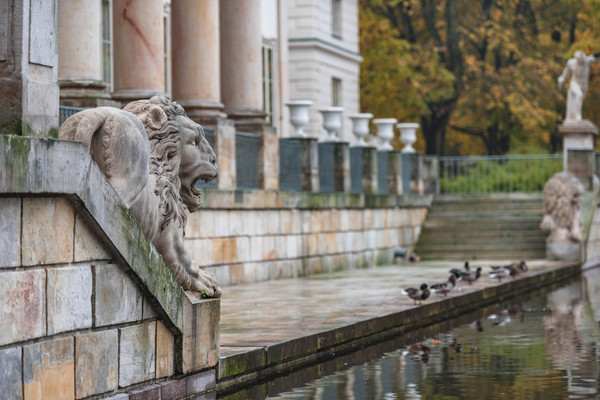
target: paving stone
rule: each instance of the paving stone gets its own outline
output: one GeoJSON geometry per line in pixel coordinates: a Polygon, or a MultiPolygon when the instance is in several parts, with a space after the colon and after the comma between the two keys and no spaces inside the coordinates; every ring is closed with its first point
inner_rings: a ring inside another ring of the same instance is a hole
{"type": "Polygon", "coordinates": [[[72,336],[28,345],[23,347],[23,400],[74,400],[74,374],[74,341],[72,336]]]}
{"type": "Polygon", "coordinates": [[[92,271],[89,265],[80,265],[75,267],[57,268],[47,269],[47,276],[48,283],[47,292],[48,335],[52,335],[58,333],[72,330],[88,328],[92,327],[92,271]]]}
{"type": "Polygon", "coordinates": [[[143,308],[143,297],[141,292],[130,277],[119,265],[114,264],[94,265],[95,283],[95,322],[96,326],[102,326],[134,321],[141,320],[143,308]]]}
{"type": "Polygon", "coordinates": [[[75,336],[75,389],[77,398],[82,398],[106,392],[117,389],[118,385],[118,331],[115,329],[79,335],[75,336]]]}
{"type": "Polygon", "coordinates": [[[212,369],[206,371],[191,375],[186,378],[187,394],[190,395],[198,393],[214,388],[216,385],[216,370],[212,369]]]}
{"type": "Polygon", "coordinates": [[[4,400],[23,400],[22,373],[22,368],[21,347],[17,347],[0,350],[0,391],[4,400]]]}
{"type": "Polygon", "coordinates": [[[129,400],[161,400],[161,385],[151,385],[146,387],[136,390],[129,392],[129,400]]]}
{"type": "Polygon", "coordinates": [[[175,349],[174,336],[161,321],[156,321],[156,379],[171,376],[175,373],[174,357],[175,349]]]}
{"type": "Polygon", "coordinates": [[[11,267],[20,266],[21,260],[21,198],[0,198],[0,268],[5,267],[11,267]]]}
{"type": "Polygon", "coordinates": [[[110,254],[98,237],[88,226],[87,222],[82,217],[79,213],[76,213],[75,219],[74,254],[74,261],[78,262],[81,261],[106,260],[111,258],[110,254]]]}
{"type": "Polygon", "coordinates": [[[73,241],[74,211],[70,202],[64,198],[23,198],[22,242],[22,265],[34,265],[73,262],[73,241]]]}
{"type": "Polygon", "coordinates": [[[46,270],[6,271],[0,271],[0,320],[5,324],[0,331],[0,346],[24,340],[40,337],[46,335],[46,308],[45,303],[46,270]]]}
{"type": "Polygon", "coordinates": [[[181,379],[171,380],[164,382],[160,384],[161,388],[161,400],[177,400],[182,398],[187,395],[187,382],[185,378],[181,379]]]}
{"type": "Polygon", "coordinates": [[[124,393],[123,394],[119,394],[106,398],[102,399],[105,400],[129,400],[129,395],[124,393]]]}
{"type": "Polygon", "coordinates": [[[126,387],[136,383],[152,379],[155,377],[155,358],[156,322],[149,322],[118,329],[120,330],[119,378],[119,387],[126,387]]]}

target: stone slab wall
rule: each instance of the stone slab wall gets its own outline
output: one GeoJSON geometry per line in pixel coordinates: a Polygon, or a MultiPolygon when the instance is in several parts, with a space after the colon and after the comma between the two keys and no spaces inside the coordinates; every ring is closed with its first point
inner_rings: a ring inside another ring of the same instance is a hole
{"type": "MultiPolygon", "coordinates": [[[[130,271],[118,264],[113,256],[69,200],[64,197],[3,197],[0,201],[0,317],[0,397],[7,400],[78,399],[125,391],[133,385],[147,385],[161,379],[175,375],[175,336],[149,297],[130,275],[130,271]]],[[[180,379],[167,381],[137,391],[157,390],[165,393],[162,399],[169,398],[169,391],[185,395],[199,392],[214,384],[215,376],[214,369],[180,379]]]]}
{"type": "Polygon", "coordinates": [[[190,215],[186,229],[186,244],[194,260],[205,269],[215,273],[221,286],[275,279],[289,278],[339,270],[368,267],[378,264],[389,264],[393,262],[393,249],[398,247],[413,248],[418,238],[427,209],[423,204],[410,207],[339,208],[326,206],[308,209],[300,207],[258,208],[249,209],[221,208],[209,204],[207,208],[190,215]]]}
{"type": "Polygon", "coordinates": [[[589,232],[586,243],[586,247],[585,262],[593,261],[599,263],[600,263],[600,211],[596,208],[593,215],[589,232]]]}

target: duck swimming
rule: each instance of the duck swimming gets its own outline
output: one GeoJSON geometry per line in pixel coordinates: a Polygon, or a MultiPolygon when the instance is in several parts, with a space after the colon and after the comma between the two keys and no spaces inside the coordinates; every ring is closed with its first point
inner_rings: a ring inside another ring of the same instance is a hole
{"type": "Polygon", "coordinates": [[[418,300],[422,305],[422,301],[428,298],[430,294],[427,284],[423,283],[419,288],[408,288],[402,290],[402,294],[407,295],[414,300],[414,305],[417,305],[418,300]]]}

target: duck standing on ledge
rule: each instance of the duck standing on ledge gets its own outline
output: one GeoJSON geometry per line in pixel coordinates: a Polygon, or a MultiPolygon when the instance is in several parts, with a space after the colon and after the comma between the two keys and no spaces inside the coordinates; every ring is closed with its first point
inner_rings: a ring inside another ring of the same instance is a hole
{"type": "Polygon", "coordinates": [[[498,266],[491,266],[492,270],[490,273],[490,278],[494,278],[499,280],[500,284],[502,281],[502,279],[506,278],[510,276],[511,276],[511,272],[510,268],[506,267],[498,266]]]}
{"type": "Polygon", "coordinates": [[[465,261],[463,269],[455,268],[450,270],[449,272],[454,275],[455,275],[458,280],[462,279],[462,273],[464,272],[469,273],[470,271],[469,261],[465,261]]]}
{"type": "Polygon", "coordinates": [[[463,272],[461,275],[462,275],[462,280],[469,282],[469,286],[473,284],[473,282],[477,281],[481,275],[481,270],[483,269],[479,266],[476,271],[463,272]]]}
{"type": "Polygon", "coordinates": [[[423,283],[419,288],[412,288],[402,289],[402,294],[407,295],[414,301],[414,305],[417,305],[418,300],[422,305],[422,301],[428,298],[430,294],[427,284],[423,283]]]}
{"type": "Polygon", "coordinates": [[[431,292],[434,293],[442,294],[447,297],[449,292],[455,287],[456,283],[456,276],[455,274],[451,274],[448,280],[448,281],[441,283],[435,284],[431,286],[431,292]]]}

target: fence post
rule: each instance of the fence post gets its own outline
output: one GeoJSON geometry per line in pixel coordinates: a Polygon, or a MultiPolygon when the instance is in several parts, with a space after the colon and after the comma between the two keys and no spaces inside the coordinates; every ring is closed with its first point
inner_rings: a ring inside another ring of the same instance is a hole
{"type": "Polygon", "coordinates": [[[213,148],[217,157],[217,163],[219,169],[217,183],[217,188],[224,190],[235,190],[237,185],[236,174],[235,129],[233,121],[228,119],[217,120],[214,130],[213,143],[213,148]]]}
{"type": "Polygon", "coordinates": [[[388,151],[388,184],[389,194],[403,194],[403,173],[402,152],[395,150],[391,151],[388,151]]]}
{"type": "Polygon", "coordinates": [[[265,126],[259,134],[258,157],[258,181],[260,189],[269,190],[275,190],[279,189],[279,142],[274,129],[270,127],[265,126]]]}
{"type": "Polygon", "coordinates": [[[297,139],[301,145],[301,172],[302,190],[306,191],[319,192],[319,172],[318,149],[318,139],[311,137],[298,137],[297,139]]]}

